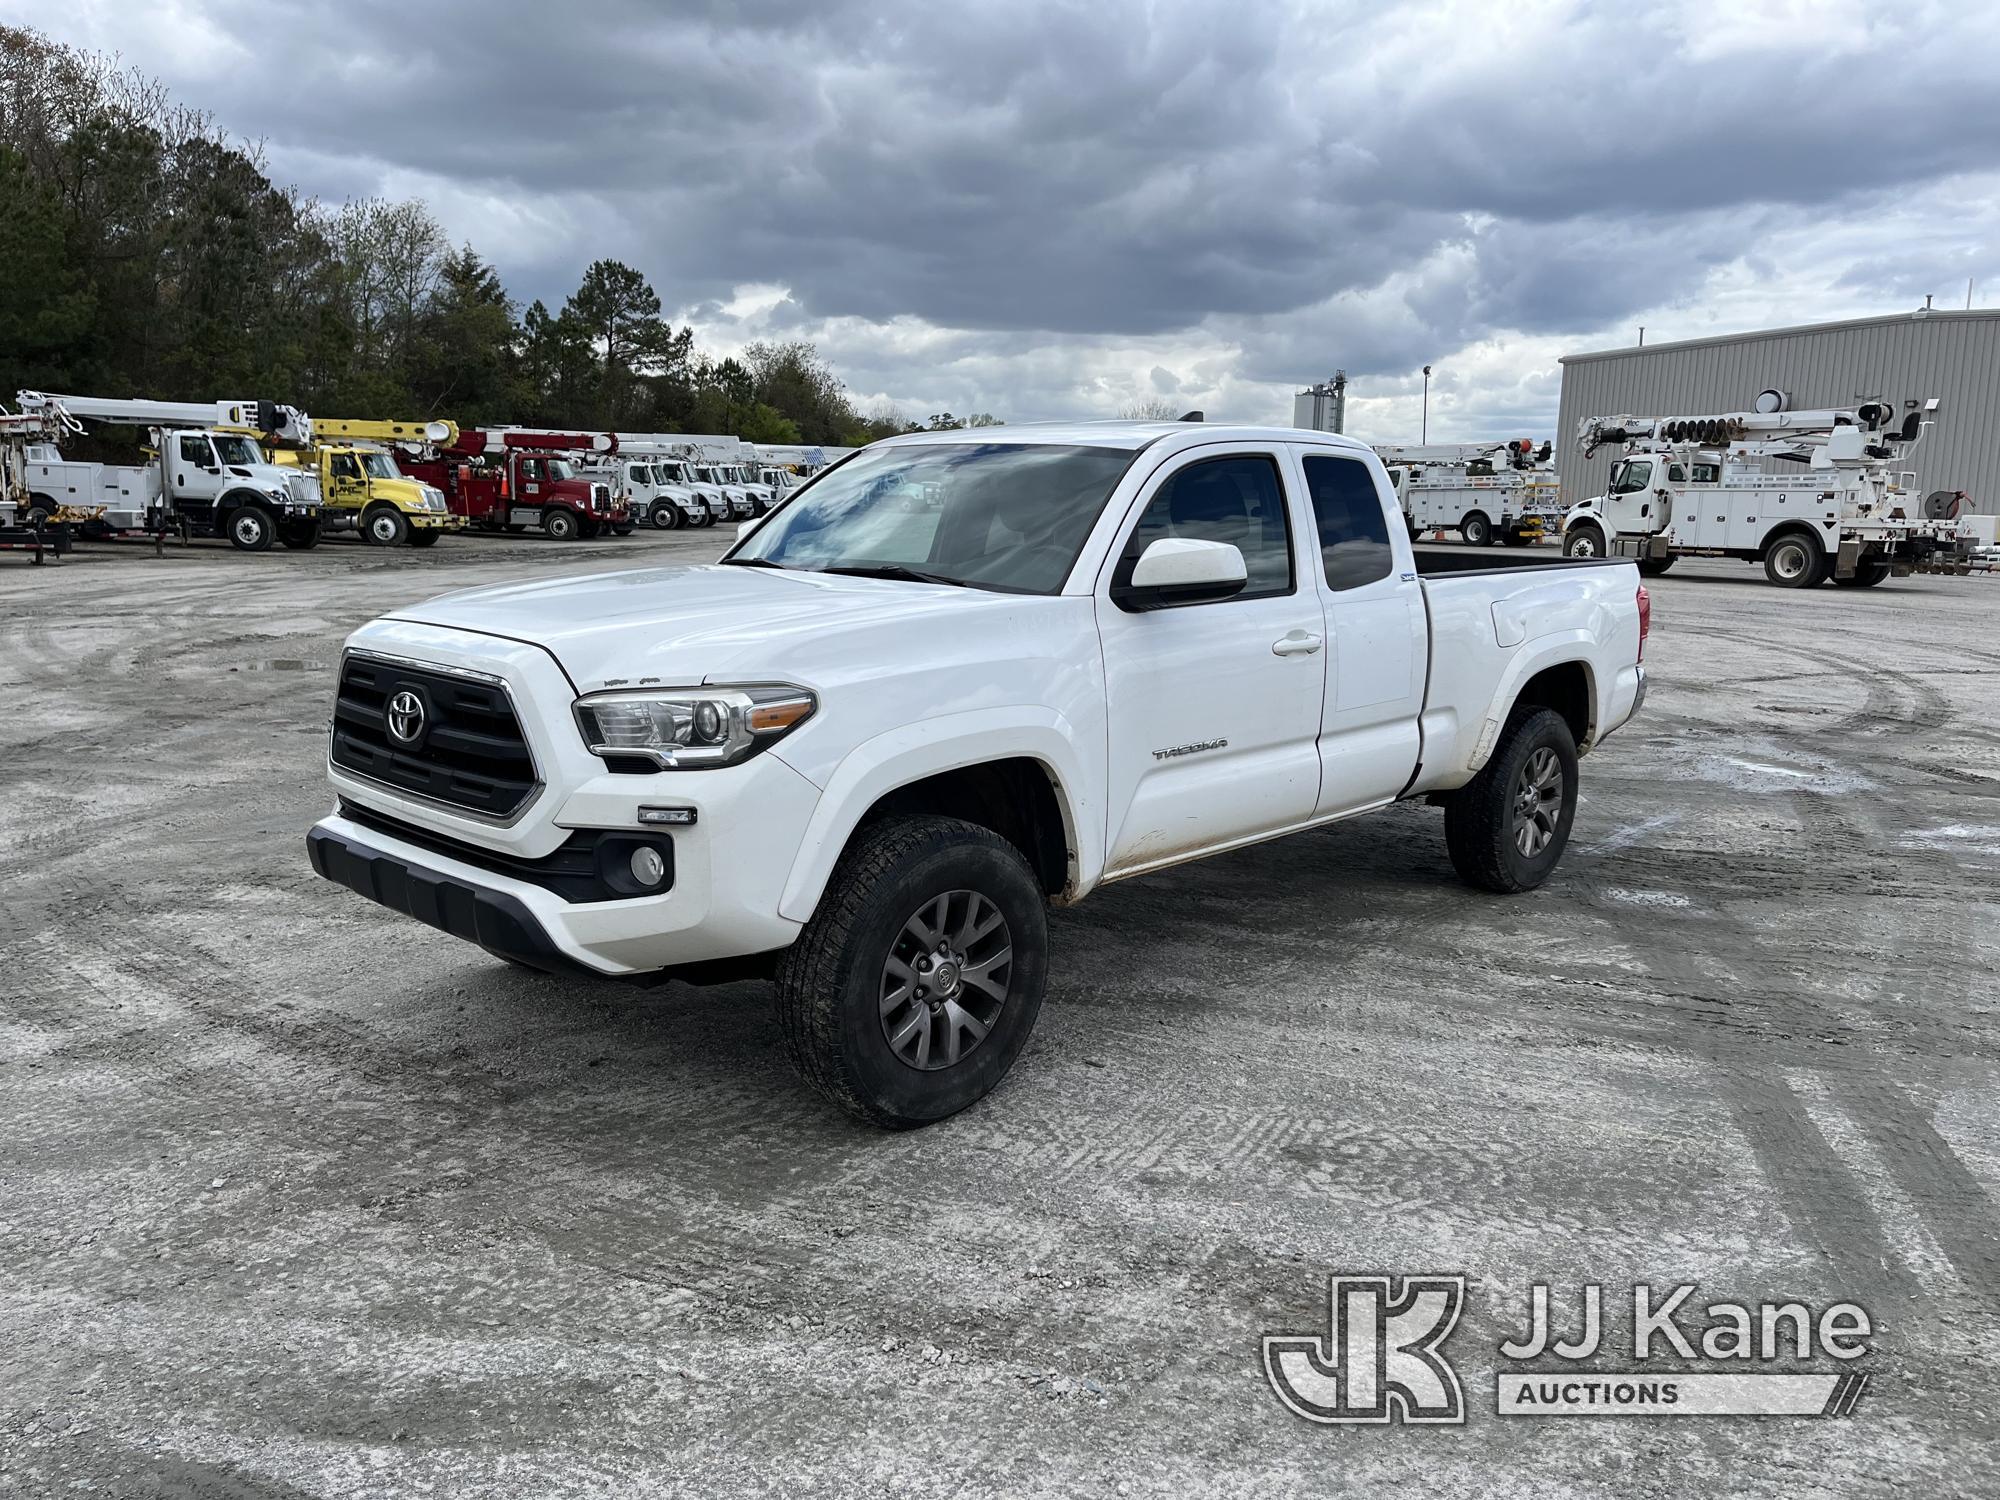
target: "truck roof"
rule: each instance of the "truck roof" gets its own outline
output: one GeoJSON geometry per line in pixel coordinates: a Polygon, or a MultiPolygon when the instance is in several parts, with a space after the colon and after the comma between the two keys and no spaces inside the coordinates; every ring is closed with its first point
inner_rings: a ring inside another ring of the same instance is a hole
{"type": "Polygon", "coordinates": [[[1346,435],[1286,427],[1168,421],[1111,420],[1107,421],[1030,423],[971,429],[952,429],[905,434],[881,440],[876,447],[973,442],[984,445],[1037,443],[1120,448],[1135,450],[1161,443],[1181,447],[1233,441],[1302,442],[1348,449],[1363,455],[1372,453],[1368,446],[1346,435]]]}

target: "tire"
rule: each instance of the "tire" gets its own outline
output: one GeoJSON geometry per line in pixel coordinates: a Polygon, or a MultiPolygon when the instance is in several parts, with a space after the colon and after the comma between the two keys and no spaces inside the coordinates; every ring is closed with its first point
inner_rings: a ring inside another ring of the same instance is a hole
{"type": "Polygon", "coordinates": [[[228,513],[224,524],[229,541],[235,549],[250,552],[261,552],[269,549],[277,537],[277,527],[269,513],[254,505],[243,505],[228,513]]]}
{"type": "Polygon", "coordinates": [[[1469,546],[1482,547],[1491,545],[1493,540],[1493,529],[1489,518],[1483,513],[1475,511],[1467,514],[1459,524],[1462,540],[1469,546]]]}
{"type": "Polygon", "coordinates": [[[595,539],[606,529],[604,524],[589,516],[583,516],[578,519],[578,535],[583,539],[588,540],[595,539]]]}
{"type": "Polygon", "coordinates": [[[1644,577],[1658,577],[1670,571],[1678,559],[1670,556],[1665,558],[1640,560],[1637,564],[1640,574],[1644,577]]]}
{"type": "Polygon", "coordinates": [[[1504,547],[1517,548],[1525,547],[1531,544],[1532,538],[1519,530],[1510,530],[1501,534],[1500,539],[1504,547]]]}
{"type": "Polygon", "coordinates": [[[666,531],[679,529],[682,524],[681,513],[678,506],[670,501],[663,500],[654,502],[648,513],[648,519],[655,529],[666,531]]]}
{"type": "Polygon", "coordinates": [[[610,529],[615,535],[622,536],[632,535],[635,530],[635,523],[627,521],[611,523],[610,529]]]}
{"type": "Polygon", "coordinates": [[[976,1102],[1002,1081],[1028,1040],[1043,998],[1047,964],[1047,921],[1043,890],[1018,850],[987,829],[950,817],[922,816],[890,818],[860,831],[843,855],[811,920],[779,962],[776,1001],[790,1056],[808,1084],[857,1119],[890,1129],[909,1129],[942,1120],[976,1102]],[[914,997],[924,959],[917,936],[927,930],[974,968],[1004,971],[1005,981],[991,987],[951,978],[957,1002],[937,1011],[914,997]],[[960,1047],[956,1061],[934,1063],[930,1048],[960,1047]],[[964,934],[997,914],[1000,926],[972,940],[964,934]],[[1005,942],[1007,958],[999,959],[994,943],[1005,942]],[[934,908],[946,902],[942,923],[934,908]],[[982,1020],[989,1029],[971,1036],[982,1020]]]}
{"type": "Polygon", "coordinates": [[[371,545],[386,547],[403,545],[409,540],[411,529],[404,515],[392,505],[378,504],[365,512],[361,520],[361,535],[371,545]]]}
{"type": "Polygon", "coordinates": [[[442,533],[434,529],[413,529],[409,537],[409,545],[420,549],[432,547],[436,545],[442,533]]]}
{"type": "Polygon", "coordinates": [[[59,508],[53,500],[41,495],[33,495],[23,516],[27,525],[36,530],[41,530],[54,523],[54,518],[59,508]]]}
{"type": "Polygon", "coordinates": [[[1816,538],[1805,532],[1788,531],[1775,538],[1766,548],[1763,561],[1767,580],[1776,586],[1788,588],[1812,588],[1824,581],[1827,562],[1816,538]]]}
{"type": "Polygon", "coordinates": [[[1891,565],[1887,559],[1869,558],[1860,562],[1853,577],[1847,578],[1834,577],[1833,581],[1837,586],[1867,588],[1877,586],[1891,576],[1891,565]]]}
{"type": "Polygon", "coordinates": [[[281,530],[280,541],[289,550],[312,550],[320,539],[319,521],[312,521],[291,523],[281,530]]]}
{"type": "Polygon", "coordinates": [[[1568,557],[1600,558],[1608,555],[1603,531],[1595,523],[1581,523],[1567,530],[1563,539],[1563,556],[1568,557]]]}
{"type": "Polygon", "coordinates": [[[567,541],[576,539],[581,532],[577,517],[570,511],[558,508],[547,511],[542,518],[542,527],[545,533],[554,540],[567,541]]]}
{"type": "Polygon", "coordinates": [[[1532,890],[1548,879],[1566,846],[1576,806],[1578,777],[1575,744],[1567,723],[1553,709],[1528,707],[1515,709],[1489,762],[1471,782],[1451,795],[1445,806],[1446,845],[1453,867],[1465,882],[1485,890],[1509,894],[1532,890]],[[1531,804],[1526,799],[1531,787],[1536,793],[1531,804]]]}

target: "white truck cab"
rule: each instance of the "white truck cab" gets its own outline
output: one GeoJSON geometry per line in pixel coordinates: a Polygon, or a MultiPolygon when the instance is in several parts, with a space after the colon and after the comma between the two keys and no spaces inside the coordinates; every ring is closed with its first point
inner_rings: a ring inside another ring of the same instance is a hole
{"type": "Polygon", "coordinates": [[[1463,878],[1490,891],[1525,892],[1553,874],[1575,812],[1578,760],[1631,718],[1644,698],[1645,593],[1630,562],[1414,553],[1380,460],[1352,439],[1287,429],[1123,422],[914,434],[874,444],[812,478],[714,564],[485,587],[394,611],[347,640],[333,715],[328,771],[338,803],[307,838],[319,874],[529,968],[626,978],[774,978],[788,1045],[809,1082],[859,1117],[898,1128],[945,1117],[992,1089],[1027,1042],[1048,976],[1046,905],[1081,901],[1101,885],[1416,798],[1443,806],[1445,845],[1463,878]]]}

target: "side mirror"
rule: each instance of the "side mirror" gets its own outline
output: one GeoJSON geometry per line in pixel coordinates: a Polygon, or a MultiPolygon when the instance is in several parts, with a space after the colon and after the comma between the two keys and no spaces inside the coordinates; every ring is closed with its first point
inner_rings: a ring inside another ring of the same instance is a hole
{"type": "Polygon", "coordinates": [[[1241,592],[1247,582],[1247,570],[1240,550],[1232,544],[1192,538],[1161,538],[1149,544],[1134,566],[1128,583],[1114,584],[1110,592],[1113,602],[1131,613],[1227,599],[1241,592]]]}

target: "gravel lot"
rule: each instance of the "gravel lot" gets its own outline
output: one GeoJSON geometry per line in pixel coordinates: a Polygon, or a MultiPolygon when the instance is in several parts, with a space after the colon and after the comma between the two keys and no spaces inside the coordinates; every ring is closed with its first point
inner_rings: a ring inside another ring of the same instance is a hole
{"type": "Polygon", "coordinates": [[[1488,898],[1453,881],[1436,812],[1416,805],[1111,888],[1054,922],[1055,967],[1038,1035],[1007,1086],[953,1122],[893,1138],[837,1118],[792,1079],[761,987],[641,990],[525,975],[311,877],[301,835],[326,806],[321,749],[340,638],[384,607],[478,581],[714,555],[714,531],[577,544],[453,538],[426,555],[330,544],[309,555],[95,553],[49,569],[2,557],[5,798],[0,810],[0,1494],[247,1496],[790,1494],[1992,1494],[2000,1491],[2000,1142],[1993,976],[2000,963],[2000,582],[1929,578],[1799,597],[1739,563],[1687,564],[1654,585],[1653,695],[1644,718],[1584,762],[1584,802],[1558,879],[1529,898],[1488,898]],[[1494,1346],[1519,1326],[1530,1282],[1603,1282],[1610,1305],[1638,1278],[1733,1297],[1860,1301],[1878,1322],[1872,1390],[1850,1419],[1528,1420],[1493,1415],[1494,1346]],[[1472,1412],[1463,1428],[1314,1428],[1281,1410],[1260,1374],[1260,1334],[1323,1330],[1330,1271],[1465,1272],[1474,1290],[1450,1345],[1472,1412]]]}

